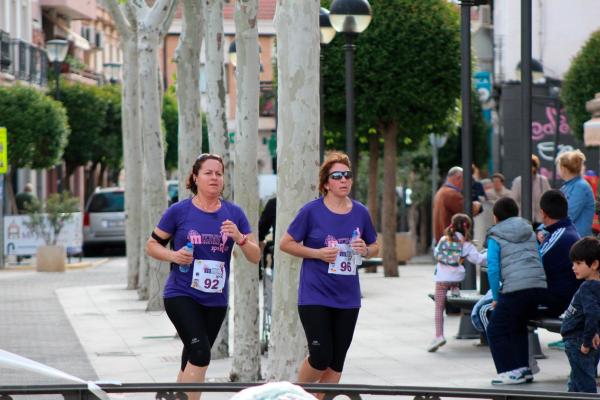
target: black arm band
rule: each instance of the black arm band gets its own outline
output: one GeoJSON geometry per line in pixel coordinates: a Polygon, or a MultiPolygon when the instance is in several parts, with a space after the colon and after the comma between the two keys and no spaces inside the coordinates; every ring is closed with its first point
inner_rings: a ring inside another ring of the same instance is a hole
{"type": "Polygon", "coordinates": [[[164,239],[159,236],[153,231],[151,235],[151,237],[157,241],[158,243],[164,247],[169,243],[170,239],[171,238],[165,239],[164,239]]]}

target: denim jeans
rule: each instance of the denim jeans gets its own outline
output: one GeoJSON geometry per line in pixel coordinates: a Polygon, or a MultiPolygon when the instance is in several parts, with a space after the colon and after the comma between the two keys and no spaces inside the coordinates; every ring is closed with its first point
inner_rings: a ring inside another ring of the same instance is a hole
{"type": "Polygon", "coordinates": [[[596,374],[599,357],[598,350],[591,348],[588,354],[584,354],[580,351],[582,340],[580,336],[564,337],[565,347],[565,351],[571,367],[571,371],[568,382],[568,392],[575,392],[597,393],[596,382],[596,374]]]}

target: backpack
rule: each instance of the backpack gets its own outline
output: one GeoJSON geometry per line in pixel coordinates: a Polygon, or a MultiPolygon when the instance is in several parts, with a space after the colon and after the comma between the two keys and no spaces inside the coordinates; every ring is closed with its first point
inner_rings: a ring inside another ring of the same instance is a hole
{"type": "Polygon", "coordinates": [[[460,241],[451,241],[444,235],[436,247],[434,256],[437,262],[447,265],[456,267],[462,264],[463,260],[462,253],[463,243],[460,241]]]}

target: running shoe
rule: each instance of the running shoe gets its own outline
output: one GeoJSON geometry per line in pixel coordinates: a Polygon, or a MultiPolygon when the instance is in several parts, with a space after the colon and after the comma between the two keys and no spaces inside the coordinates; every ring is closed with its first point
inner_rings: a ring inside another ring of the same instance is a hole
{"type": "Polygon", "coordinates": [[[510,385],[526,383],[527,382],[526,378],[522,372],[518,370],[509,371],[498,374],[498,376],[491,380],[491,384],[496,385],[510,385]]]}
{"type": "Polygon", "coordinates": [[[438,337],[436,337],[431,343],[427,349],[428,352],[434,352],[438,350],[441,347],[446,344],[446,339],[442,336],[438,337]]]}

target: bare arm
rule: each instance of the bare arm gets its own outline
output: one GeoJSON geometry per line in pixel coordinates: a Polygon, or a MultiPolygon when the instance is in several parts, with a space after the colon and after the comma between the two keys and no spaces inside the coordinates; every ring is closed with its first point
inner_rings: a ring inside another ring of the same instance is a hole
{"type": "MultiPolygon", "coordinates": [[[[176,251],[167,248],[162,245],[154,238],[150,237],[146,244],[146,251],[149,256],[158,260],[170,262],[181,265],[190,265],[193,261],[193,255],[182,247],[176,251]]],[[[172,235],[156,227],[154,233],[162,239],[169,239],[172,235]]]]}
{"type": "Polygon", "coordinates": [[[339,249],[336,247],[325,247],[318,249],[309,248],[301,243],[296,241],[286,232],[282,237],[280,241],[280,248],[282,251],[294,256],[309,259],[318,259],[330,263],[335,262],[339,249]]]}
{"type": "Polygon", "coordinates": [[[252,233],[245,235],[240,232],[236,224],[230,220],[225,220],[221,226],[221,232],[229,235],[241,249],[246,259],[250,262],[256,264],[260,261],[260,250],[255,237],[252,233]]]}

